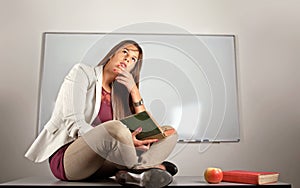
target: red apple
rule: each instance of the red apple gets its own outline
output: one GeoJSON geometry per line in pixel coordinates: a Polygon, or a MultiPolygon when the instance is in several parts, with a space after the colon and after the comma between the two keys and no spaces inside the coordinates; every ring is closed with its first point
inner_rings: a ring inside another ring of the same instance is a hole
{"type": "Polygon", "coordinates": [[[210,167],[205,170],[204,175],[205,180],[209,183],[216,184],[222,181],[223,177],[223,173],[221,169],[220,168],[210,167]]]}

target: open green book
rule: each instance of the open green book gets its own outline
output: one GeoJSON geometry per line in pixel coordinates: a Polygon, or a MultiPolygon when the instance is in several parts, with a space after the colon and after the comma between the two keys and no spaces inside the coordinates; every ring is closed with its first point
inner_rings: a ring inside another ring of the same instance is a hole
{"type": "Polygon", "coordinates": [[[142,112],[128,116],[120,120],[121,122],[127,126],[130,130],[132,132],[137,129],[137,128],[142,127],[142,132],[137,135],[136,138],[140,140],[156,138],[154,139],[161,139],[166,137],[163,131],[153,117],[146,111],[142,111],[142,112]]]}

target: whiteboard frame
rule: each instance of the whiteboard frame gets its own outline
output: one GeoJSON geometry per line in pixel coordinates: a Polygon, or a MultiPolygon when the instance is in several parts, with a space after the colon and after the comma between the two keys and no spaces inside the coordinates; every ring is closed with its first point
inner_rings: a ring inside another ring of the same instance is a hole
{"type": "MultiPolygon", "coordinates": [[[[45,52],[46,45],[45,47],[46,41],[46,36],[50,34],[54,34],[79,35],[105,35],[109,34],[124,35],[156,35],[177,36],[190,36],[192,35],[186,34],[174,33],[170,34],[162,33],[107,33],[99,32],[101,33],[95,32],[96,33],[90,32],[44,32],[43,35],[41,59],[40,74],[39,90],[38,99],[38,106],[37,127],[37,135],[41,130],[43,125],[41,123],[41,116],[40,118],[41,110],[41,100],[43,92],[42,90],[43,82],[44,69],[45,65],[44,65],[46,50],[45,52]]],[[[235,88],[237,104],[236,109],[237,107],[237,116],[238,126],[237,128],[239,133],[238,133],[237,137],[230,139],[218,139],[220,140],[212,139],[179,139],[178,142],[191,143],[211,143],[232,142],[239,142],[240,140],[240,119],[239,104],[238,83],[237,52],[237,37],[236,35],[228,34],[194,34],[193,36],[228,36],[233,37],[234,43],[234,61],[235,71],[236,81],[235,88]]]]}

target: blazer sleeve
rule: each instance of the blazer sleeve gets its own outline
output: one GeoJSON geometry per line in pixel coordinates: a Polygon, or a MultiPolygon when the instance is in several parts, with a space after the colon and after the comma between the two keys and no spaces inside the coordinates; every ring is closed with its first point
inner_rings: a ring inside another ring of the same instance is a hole
{"type": "Polygon", "coordinates": [[[85,108],[86,96],[89,89],[90,83],[89,74],[88,69],[86,69],[80,64],[76,64],[70,71],[67,76],[66,76],[62,85],[63,89],[62,96],[62,115],[70,137],[76,137],[82,135],[93,128],[90,124],[86,122],[84,112],[85,108]]]}

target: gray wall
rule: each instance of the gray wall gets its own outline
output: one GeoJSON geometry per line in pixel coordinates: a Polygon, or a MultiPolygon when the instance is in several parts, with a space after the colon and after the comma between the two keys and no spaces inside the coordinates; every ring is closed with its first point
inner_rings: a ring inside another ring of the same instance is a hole
{"type": "Polygon", "coordinates": [[[239,99],[241,126],[241,141],[238,143],[178,145],[175,152],[170,156],[170,160],[176,163],[179,167],[179,175],[202,175],[205,168],[212,166],[220,167],[225,170],[230,169],[269,170],[281,172],[280,180],[293,183],[295,187],[300,187],[299,173],[300,165],[299,161],[300,155],[299,148],[300,118],[300,65],[299,61],[300,31],[300,3],[296,0],[254,0],[250,1],[230,0],[170,0],[164,1],[154,0],[150,1],[130,0],[125,1],[113,0],[108,1],[100,0],[29,0],[25,1],[17,0],[0,0],[0,21],[1,25],[0,48],[0,117],[1,121],[0,144],[0,182],[28,176],[51,176],[47,163],[35,164],[22,157],[36,136],[37,109],[42,33],[48,31],[77,32],[109,32],[130,24],[151,21],[171,24],[185,29],[192,33],[203,34],[225,34],[229,33],[238,35],[238,59],[239,99]]]}

